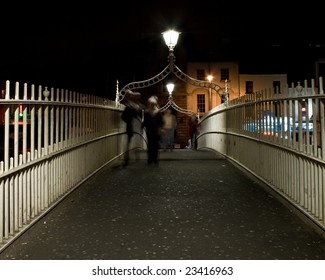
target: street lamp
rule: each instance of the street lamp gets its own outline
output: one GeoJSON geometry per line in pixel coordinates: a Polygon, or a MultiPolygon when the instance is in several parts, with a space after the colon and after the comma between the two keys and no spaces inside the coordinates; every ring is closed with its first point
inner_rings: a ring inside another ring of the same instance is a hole
{"type": "MultiPolygon", "coordinates": [[[[212,108],[212,98],[211,87],[209,87],[209,98],[208,96],[209,100],[209,110],[213,109],[212,108]]],[[[211,84],[213,77],[212,75],[209,75],[208,74],[207,79],[210,83],[211,84]]]]}
{"type": "Polygon", "coordinates": [[[213,76],[212,75],[208,75],[207,78],[210,83],[211,83],[211,82],[213,78],[213,76]]]}
{"type": "Polygon", "coordinates": [[[172,93],[174,89],[174,84],[172,83],[170,83],[166,85],[167,89],[169,93],[169,100],[173,99],[172,98],[172,93]]]}
{"type": "Polygon", "coordinates": [[[162,34],[166,44],[169,50],[169,57],[168,55],[169,67],[171,71],[172,71],[174,64],[175,58],[173,50],[177,43],[179,36],[180,33],[174,30],[169,30],[162,33],[162,34]]]}
{"type": "Polygon", "coordinates": [[[177,43],[178,39],[180,33],[174,30],[169,30],[162,33],[162,34],[166,44],[168,47],[170,51],[174,51],[173,50],[177,43]]]}
{"type": "MultiPolygon", "coordinates": [[[[180,33],[174,30],[169,30],[162,33],[163,37],[168,48],[169,49],[168,64],[160,73],[155,76],[151,78],[146,80],[133,82],[126,85],[119,91],[118,86],[118,82],[117,80],[116,99],[116,106],[119,106],[124,97],[128,90],[132,91],[136,89],[149,87],[167,78],[170,74],[174,74],[176,77],[184,82],[200,88],[209,88],[210,92],[213,88],[222,99],[222,95],[218,92],[222,89],[221,86],[213,82],[212,83],[212,78],[210,81],[204,80],[198,80],[191,77],[186,74],[179,68],[175,64],[174,49],[177,43],[180,33]]],[[[171,91],[169,97],[169,102],[165,106],[161,107],[161,111],[171,106],[175,109],[184,113],[191,115],[193,112],[189,110],[178,107],[172,100],[171,91]]],[[[211,100],[209,105],[211,108],[211,100]]]]}

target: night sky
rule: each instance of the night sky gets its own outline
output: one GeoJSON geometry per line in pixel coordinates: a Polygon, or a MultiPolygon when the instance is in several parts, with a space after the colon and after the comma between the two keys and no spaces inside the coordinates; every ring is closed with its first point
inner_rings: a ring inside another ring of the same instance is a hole
{"type": "Polygon", "coordinates": [[[313,60],[325,58],[325,26],[319,5],[308,1],[308,6],[295,4],[291,7],[284,7],[285,2],[275,0],[268,4],[264,2],[257,6],[242,0],[239,5],[230,1],[203,1],[195,3],[187,1],[139,1],[114,3],[110,2],[69,3],[49,2],[45,8],[39,5],[23,4],[10,5],[3,7],[0,17],[1,42],[0,49],[0,84],[7,80],[59,88],[63,88],[114,99],[117,79],[121,88],[129,82],[147,79],[159,73],[167,64],[168,49],[164,43],[161,33],[172,28],[182,33],[175,49],[176,63],[182,70],[186,62],[203,61],[239,61],[241,73],[287,73],[289,81],[314,78],[313,60]]]}

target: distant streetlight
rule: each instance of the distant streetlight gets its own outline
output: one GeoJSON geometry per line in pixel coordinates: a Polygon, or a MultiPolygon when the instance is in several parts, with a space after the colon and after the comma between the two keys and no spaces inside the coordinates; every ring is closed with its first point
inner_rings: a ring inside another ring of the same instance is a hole
{"type": "MultiPolygon", "coordinates": [[[[209,100],[208,104],[209,106],[209,110],[213,109],[212,108],[212,98],[211,87],[209,87],[209,97],[208,95],[209,100]]],[[[208,75],[207,78],[207,79],[210,83],[211,84],[213,77],[212,75],[208,75]]]]}
{"type": "Polygon", "coordinates": [[[172,83],[170,83],[166,85],[167,89],[169,93],[169,99],[172,99],[172,93],[174,89],[174,84],[172,83]]]}

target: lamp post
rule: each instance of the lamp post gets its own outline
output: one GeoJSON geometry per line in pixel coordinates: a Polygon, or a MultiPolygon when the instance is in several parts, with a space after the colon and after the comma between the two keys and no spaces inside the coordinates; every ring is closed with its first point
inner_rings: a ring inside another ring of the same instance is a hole
{"type": "MultiPolygon", "coordinates": [[[[209,100],[208,104],[209,106],[209,110],[213,109],[212,108],[212,98],[211,87],[209,87],[209,94],[208,98],[209,100]]],[[[212,75],[208,75],[207,78],[207,79],[210,83],[211,84],[213,77],[212,75]]]]}
{"type": "Polygon", "coordinates": [[[165,43],[167,46],[169,50],[169,55],[168,57],[169,67],[172,72],[173,70],[175,59],[174,53],[173,51],[175,46],[176,46],[179,36],[180,33],[174,30],[169,30],[162,33],[165,43]]]}
{"type": "MultiPolygon", "coordinates": [[[[119,106],[125,95],[129,90],[133,91],[134,89],[145,88],[153,85],[163,80],[169,76],[167,75],[174,74],[178,78],[184,82],[192,85],[196,87],[205,88],[209,88],[209,93],[211,97],[211,92],[212,88],[222,99],[222,95],[219,93],[222,88],[217,84],[212,81],[202,80],[198,80],[191,77],[184,73],[175,63],[174,49],[177,43],[179,36],[181,33],[174,30],[169,30],[162,33],[165,42],[169,50],[168,65],[158,74],[147,80],[133,82],[126,85],[119,91],[118,86],[118,82],[117,80],[116,101],[116,106],[119,106]]],[[[172,100],[172,96],[170,93],[170,97],[169,101],[165,106],[161,107],[162,110],[168,108],[166,107],[171,106],[175,109],[189,115],[193,113],[192,111],[178,107],[172,100]]],[[[210,98],[209,104],[209,108],[211,108],[212,103],[210,98]]]]}

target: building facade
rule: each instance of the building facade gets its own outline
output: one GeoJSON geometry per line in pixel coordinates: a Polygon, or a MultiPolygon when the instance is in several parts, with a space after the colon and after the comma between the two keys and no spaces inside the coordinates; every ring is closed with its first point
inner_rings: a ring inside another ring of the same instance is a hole
{"type": "Polygon", "coordinates": [[[220,90],[215,90],[208,87],[199,87],[185,81],[174,76],[169,77],[160,83],[155,87],[150,89],[150,94],[154,94],[158,96],[160,106],[164,106],[168,101],[169,94],[167,90],[166,85],[171,82],[175,85],[172,95],[174,101],[178,107],[187,111],[173,109],[176,115],[178,124],[177,129],[176,141],[177,147],[183,148],[187,146],[189,138],[188,125],[190,117],[190,113],[193,112],[201,117],[213,108],[223,103],[222,96],[227,86],[228,98],[230,100],[259,91],[266,90],[271,90],[275,93],[280,93],[283,86],[287,85],[287,74],[242,74],[239,70],[239,64],[236,62],[191,62],[186,64],[186,69],[181,70],[192,79],[202,81],[208,81],[208,75],[212,76],[210,82],[220,85],[220,90]]]}
{"type": "Polygon", "coordinates": [[[222,89],[217,91],[202,87],[202,88],[188,84],[186,87],[187,105],[187,109],[196,112],[201,116],[202,116],[213,108],[221,104],[222,100],[221,96],[224,92],[225,87],[227,87],[229,101],[230,100],[237,98],[246,94],[251,94],[258,91],[265,90],[270,90],[276,93],[280,93],[283,86],[287,85],[287,74],[241,74],[239,71],[239,66],[237,62],[222,62],[204,63],[201,62],[197,63],[187,63],[187,74],[191,77],[198,80],[207,80],[209,75],[213,76],[211,82],[218,84],[222,89]]]}

